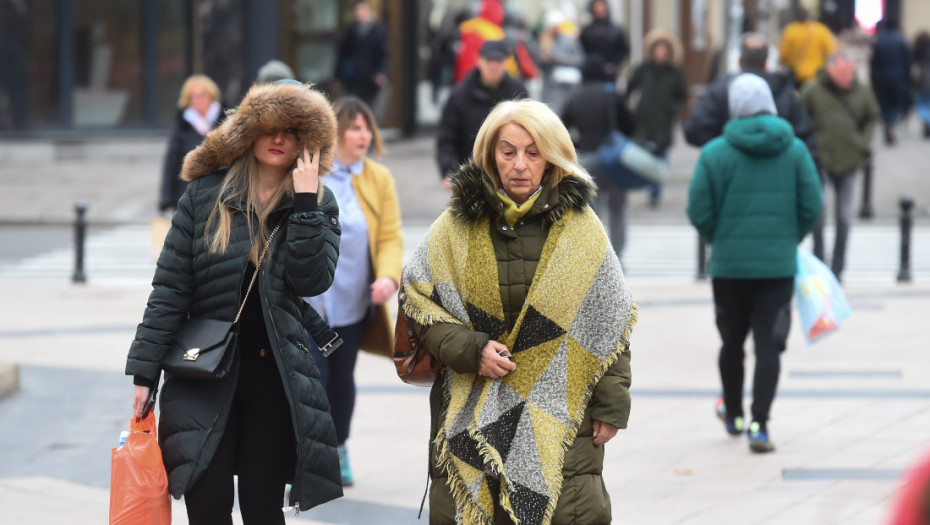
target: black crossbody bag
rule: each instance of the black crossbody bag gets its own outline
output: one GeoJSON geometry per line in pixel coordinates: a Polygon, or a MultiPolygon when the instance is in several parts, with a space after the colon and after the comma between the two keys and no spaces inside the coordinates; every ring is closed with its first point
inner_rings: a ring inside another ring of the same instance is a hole
{"type": "Polygon", "coordinates": [[[233,322],[206,318],[187,318],[174,335],[172,343],[162,360],[161,366],[165,373],[177,377],[213,381],[225,378],[231,370],[236,348],[238,332],[238,323],[247,299],[256,279],[269,246],[284,220],[282,220],[271,233],[263,249],[245,295],[233,322]]]}

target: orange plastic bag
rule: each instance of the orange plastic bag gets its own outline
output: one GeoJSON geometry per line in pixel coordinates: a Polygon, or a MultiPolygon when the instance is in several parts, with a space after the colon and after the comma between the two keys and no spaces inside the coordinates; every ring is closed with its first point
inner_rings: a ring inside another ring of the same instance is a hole
{"type": "Polygon", "coordinates": [[[111,449],[111,470],[109,520],[109,525],[171,525],[171,505],[167,477],[157,439],[154,410],[145,419],[137,423],[133,418],[130,422],[130,432],[125,444],[121,447],[111,449]]]}

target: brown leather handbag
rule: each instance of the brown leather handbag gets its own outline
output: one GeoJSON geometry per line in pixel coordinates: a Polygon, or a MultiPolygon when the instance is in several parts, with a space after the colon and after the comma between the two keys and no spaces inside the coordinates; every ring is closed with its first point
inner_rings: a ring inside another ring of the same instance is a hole
{"type": "Polygon", "coordinates": [[[404,303],[406,299],[403,283],[403,279],[401,279],[398,296],[398,309],[394,335],[394,350],[393,357],[397,373],[401,380],[411,385],[429,387],[433,385],[442,365],[438,359],[425,347],[413,328],[411,321],[404,311],[404,303]]]}

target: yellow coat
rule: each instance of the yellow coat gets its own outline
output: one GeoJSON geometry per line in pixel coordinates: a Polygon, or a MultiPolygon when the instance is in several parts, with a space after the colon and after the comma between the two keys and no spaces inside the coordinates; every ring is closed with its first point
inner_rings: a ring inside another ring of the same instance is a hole
{"type": "MultiPolygon", "coordinates": [[[[361,174],[352,178],[353,187],[366,220],[368,228],[369,250],[374,278],[389,277],[399,284],[402,269],[403,243],[399,202],[394,179],[388,169],[384,165],[365,157],[361,174]]],[[[374,318],[369,322],[361,345],[361,349],[391,357],[393,354],[393,324],[390,320],[387,303],[376,306],[374,318]]]]}
{"type": "Polygon", "coordinates": [[[794,22],[787,25],[782,32],[779,52],[781,60],[794,74],[797,83],[800,84],[813,77],[826,63],[828,57],[836,51],[836,41],[831,31],[824,24],[814,21],[794,22]]]}

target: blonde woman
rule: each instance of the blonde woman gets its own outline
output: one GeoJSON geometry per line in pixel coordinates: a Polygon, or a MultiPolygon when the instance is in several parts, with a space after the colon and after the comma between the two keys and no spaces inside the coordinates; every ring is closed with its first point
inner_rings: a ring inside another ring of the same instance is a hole
{"type": "Polygon", "coordinates": [[[301,298],[322,293],[332,283],[338,252],[340,228],[335,198],[318,180],[332,165],[336,121],[326,97],[291,79],[252,87],[229,118],[185,159],[181,177],[191,182],[178,205],[158,263],[147,308],[129,352],[125,373],[134,377],[133,407],[138,418],[151,389],[158,384],[165,354],[185,316],[233,321],[244,297],[233,370],[222,380],[208,381],[166,375],[160,398],[159,439],[173,497],[184,497],[190,524],[232,524],[235,474],[238,478],[238,502],[244,524],[284,524],[282,501],[286,482],[291,484],[289,505],[303,511],[342,495],[335,434],[325,393],[310,353],[307,325],[315,315],[301,298]]]}
{"type": "Polygon", "coordinates": [[[188,77],[182,86],[178,104],[178,112],[163,164],[159,211],[174,210],[187,185],[180,177],[182,165],[185,155],[199,146],[208,132],[216,127],[222,119],[221,92],[213,80],[201,74],[188,77]]]}
{"type": "Polygon", "coordinates": [[[314,353],[330,402],[333,421],[335,425],[343,485],[349,486],[355,483],[346,445],[356,398],[354,375],[357,353],[360,347],[390,356],[393,339],[386,303],[396,294],[402,266],[403,244],[398,198],[393,177],[385,166],[366,157],[373,143],[379,157],[383,148],[379,130],[369,106],[357,97],[344,97],[335,101],[334,108],[337,120],[337,139],[333,168],[326,181],[340,205],[342,229],[342,248],[333,284],[327,292],[307,300],[341,336],[343,343],[339,350],[327,358],[319,352],[314,353]]]}
{"type": "Polygon", "coordinates": [[[568,131],[548,106],[532,100],[502,102],[491,111],[477,135],[472,161],[453,176],[451,206],[438,218],[404,270],[405,308],[424,344],[444,365],[431,393],[430,490],[430,524],[571,523],[606,524],[611,522],[609,497],[602,479],[604,447],[627,424],[630,406],[630,364],[629,341],[637,310],[625,283],[619,262],[590,203],[596,187],[579,164],[568,131]]]}

